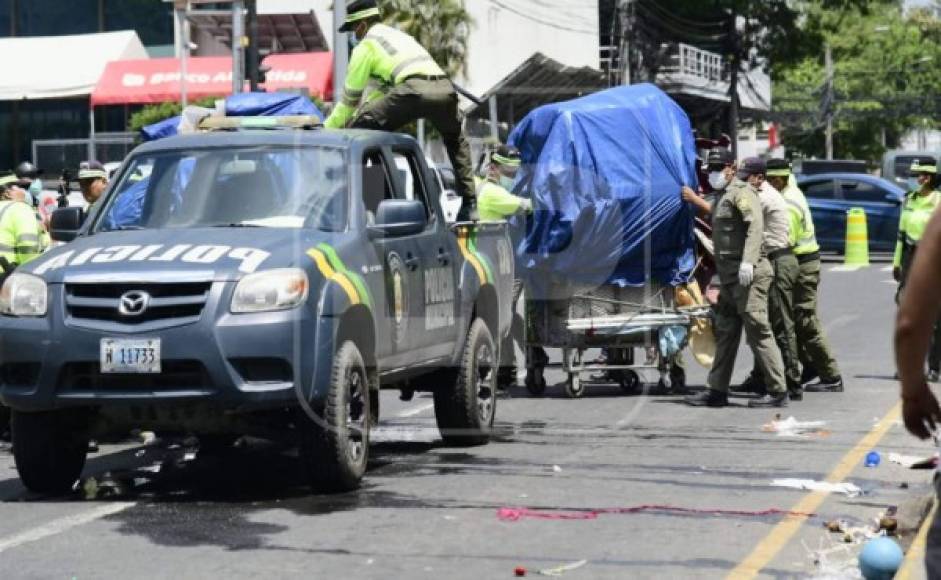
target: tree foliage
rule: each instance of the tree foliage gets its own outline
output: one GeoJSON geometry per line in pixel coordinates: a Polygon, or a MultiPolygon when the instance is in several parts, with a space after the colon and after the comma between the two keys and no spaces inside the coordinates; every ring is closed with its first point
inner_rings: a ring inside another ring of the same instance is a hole
{"type": "Polygon", "coordinates": [[[832,101],[827,94],[823,52],[809,54],[797,62],[776,63],[774,67],[774,117],[782,124],[782,139],[789,149],[804,155],[822,156],[824,152],[824,130],[828,111],[834,116],[834,156],[841,158],[878,159],[886,149],[896,146],[900,137],[914,127],[934,126],[933,118],[941,111],[941,102],[934,96],[941,78],[938,66],[941,61],[941,23],[927,11],[915,11],[905,16],[898,1],[872,0],[865,9],[831,9],[819,3],[809,5],[803,25],[812,34],[818,35],[831,49],[834,68],[832,101]]]}
{"type": "Polygon", "coordinates": [[[468,54],[468,38],[473,21],[465,8],[463,0],[380,0],[379,4],[386,22],[411,35],[428,50],[437,63],[452,77],[466,72],[466,65],[468,54]]]}

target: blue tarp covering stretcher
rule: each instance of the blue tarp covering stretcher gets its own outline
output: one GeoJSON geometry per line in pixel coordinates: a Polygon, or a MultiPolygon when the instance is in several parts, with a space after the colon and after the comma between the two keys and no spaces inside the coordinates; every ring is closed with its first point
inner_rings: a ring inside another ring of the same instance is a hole
{"type": "Polygon", "coordinates": [[[525,236],[517,246],[518,267],[531,294],[558,295],[558,286],[586,289],[603,285],[642,286],[654,282],[673,286],[685,282],[695,267],[693,213],[680,198],[681,185],[697,186],[695,142],[688,117],[674,101],[653,85],[643,84],[611,89],[571,101],[543,106],[530,113],[514,130],[509,141],[521,151],[523,165],[514,191],[534,199],[535,214],[530,218],[525,236]]]}

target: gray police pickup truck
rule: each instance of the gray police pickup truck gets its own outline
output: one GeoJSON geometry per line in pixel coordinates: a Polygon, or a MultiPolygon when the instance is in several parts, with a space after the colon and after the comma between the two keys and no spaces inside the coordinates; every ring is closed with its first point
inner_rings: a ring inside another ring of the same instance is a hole
{"type": "Polygon", "coordinates": [[[299,130],[273,127],[184,134],[136,147],[101,200],[84,216],[79,208],[58,209],[51,218],[53,238],[69,242],[18,269],[4,281],[0,296],[0,402],[12,408],[13,453],[21,481],[31,490],[50,493],[68,491],[81,474],[90,437],[138,428],[224,439],[247,435],[297,442],[309,482],[323,492],[357,488],[366,468],[371,427],[379,419],[379,388],[398,388],[406,398],[416,391],[432,391],[437,424],[446,444],[486,444],[494,421],[499,340],[509,331],[513,260],[505,224],[450,225],[445,222],[436,181],[415,140],[403,135],[366,131],[299,130]]]}

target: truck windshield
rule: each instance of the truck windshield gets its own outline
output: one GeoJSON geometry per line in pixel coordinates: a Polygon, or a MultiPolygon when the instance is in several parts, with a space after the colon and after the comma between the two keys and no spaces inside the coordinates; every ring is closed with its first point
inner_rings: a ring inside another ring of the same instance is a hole
{"type": "Polygon", "coordinates": [[[248,148],[218,148],[188,151],[177,150],[138,156],[132,159],[109,198],[93,231],[99,232],[122,230],[177,228],[228,227],[312,228],[338,232],[346,227],[348,188],[345,150],[325,147],[252,147],[248,148]]]}

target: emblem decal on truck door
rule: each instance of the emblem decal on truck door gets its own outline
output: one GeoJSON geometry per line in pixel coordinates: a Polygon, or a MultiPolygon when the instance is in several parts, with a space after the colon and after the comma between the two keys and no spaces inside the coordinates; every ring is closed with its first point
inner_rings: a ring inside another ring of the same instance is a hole
{"type": "Polygon", "coordinates": [[[408,317],[408,302],[407,273],[404,263],[397,253],[389,252],[387,260],[388,268],[389,300],[390,313],[392,320],[393,339],[396,344],[401,343],[407,335],[408,317]]]}

